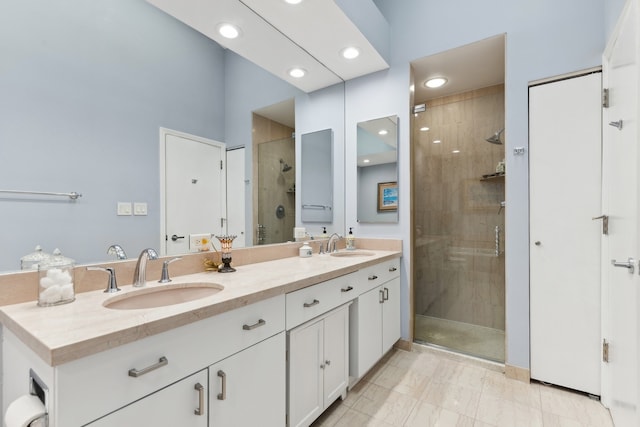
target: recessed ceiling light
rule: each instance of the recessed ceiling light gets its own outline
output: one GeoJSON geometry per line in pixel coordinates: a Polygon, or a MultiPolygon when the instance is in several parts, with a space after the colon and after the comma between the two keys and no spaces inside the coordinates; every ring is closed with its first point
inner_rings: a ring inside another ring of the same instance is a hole
{"type": "Polygon", "coordinates": [[[305,76],[306,72],[304,69],[300,68],[293,68],[289,70],[289,75],[294,78],[300,78],[305,76]]]}
{"type": "Polygon", "coordinates": [[[431,88],[438,88],[442,86],[447,83],[447,79],[443,77],[437,77],[427,80],[424,84],[425,86],[431,88]]]}
{"type": "Polygon", "coordinates": [[[380,135],[386,135],[388,134],[388,130],[384,129],[381,130],[377,133],[380,135]]]}
{"type": "Polygon", "coordinates": [[[421,126],[420,131],[424,132],[429,130],[429,127],[428,127],[424,126],[426,127],[422,127],[421,126]]]}
{"type": "Polygon", "coordinates": [[[232,24],[228,23],[223,23],[218,26],[218,30],[219,34],[228,39],[233,39],[237,38],[240,34],[240,32],[239,28],[232,24]]]}
{"type": "Polygon", "coordinates": [[[458,149],[452,151],[453,154],[457,154],[460,153],[460,150],[456,150],[458,149]]]}
{"type": "Polygon", "coordinates": [[[441,142],[441,140],[434,140],[433,143],[436,144],[440,144],[441,142]]]}
{"type": "Polygon", "coordinates": [[[302,2],[302,0],[285,0],[286,3],[294,5],[298,4],[302,2]]]}
{"type": "Polygon", "coordinates": [[[411,93],[415,92],[415,85],[413,84],[411,84],[409,88],[410,92],[413,92],[411,93]]]}
{"type": "Polygon", "coordinates": [[[344,49],[343,49],[341,53],[344,58],[347,59],[354,59],[358,57],[360,53],[360,51],[355,47],[348,47],[344,49]]]}
{"type": "Polygon", "coordinates": [[[371,161],[369,159],[365,159],[364,158],[363,163],[368,163],[371,161]]]}

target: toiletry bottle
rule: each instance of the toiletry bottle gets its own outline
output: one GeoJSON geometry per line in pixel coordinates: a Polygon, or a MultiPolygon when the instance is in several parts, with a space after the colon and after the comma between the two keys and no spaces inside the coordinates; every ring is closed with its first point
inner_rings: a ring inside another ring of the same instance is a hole
{"type": "Polygon", "coordinates": [[[322,229],[323,229],[322,233],[321,238],[328,238],[327,229],[326,231],[326,226],[323,226],[322,229]]]}
{"type": "Polygon", "coordinates": [[[312,249],[310,245],[306,242],[304,242],[302,246],[299,249],[299,256],[304,258],[313,256],[312,255],[312,249]]]}
{"type": "Polygon", "coordinates": [[[352,227],[350,227],[349,230],[348,234],[346,237],[346,249],[349,250],[354,250],[355,248],[355,236],[354,236],[352,231],[352,227]]]}

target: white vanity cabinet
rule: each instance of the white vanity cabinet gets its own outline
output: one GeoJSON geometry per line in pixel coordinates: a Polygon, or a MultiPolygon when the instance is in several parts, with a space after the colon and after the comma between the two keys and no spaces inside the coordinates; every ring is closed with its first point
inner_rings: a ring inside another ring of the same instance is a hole
{"type": "Polygon", "coordinates": [[[349,378],[349,304],[345,304],[288,332],[288,426],[308,426],[333,402],[339,397],[346,397],[349,378]]]}
{"type": "Polygon", "coordinates": [[[177,426],[208,427],[207,401],[206,397],[208,393],[207,384],[207,370],[203,370],[108,415],[87,425],[91,427],[145,426],[162,426],[173,427],[177,426]]]}
{"type": "Polygon", "coordinates": [[[277,335],[252,346],[209,367],[209,411],[210,427],[240,426],[282,427],[285,423],[286,391],[286,366],[284,349],[285,345],[285,331],[277,335]]]}
{"type": "Polygon", "coordinates": [[[355,301],[351,309],[350,322],[350,373],[356,380],[361,378],[393,345],[401,336],[401,330],[399,260],[395,259],[361,270],[360,286],[363,291],[355,301]]]}
{"type": "MultiPolygon", "coordinates": [[[[33,369],[49,389],[46,405],[49,413],[50,427],[81,426],[107,416],[128,419],[124,423],[104,424],[112,418],[105,418],[102,425],[122,426],[127,425],[188,426],[200,424],[162,422],[157,424],[145,422],[138,424],[130,420],[144,419],[147,406],[146,400],[159,402],[163,410],[182,412],[183,401],[189,401],[194,410],[198,405],[197,392],[191,383],[172,388],[194,373],[205,370],[204,379],[196,380],[208,390],[207,367],[234,355],[242,354],[244,350],[251,352],[252,346],[263,344],[267,339],[284,333],[285,296],[279,295],[129,343],[57,366],[49,366],[9,331],[4,331],[3,358],[4,386],[11,385],[3,394],[8,401],[28,392],[29,369],[33,369]],[[182,398],[176,399],[172,394],[184,391],[182,398]],[[165,400],[165,394],[174,397],[165,400]]],[[[269,341],[269,360],[285,359],[285,338],[269,341]]],[[[280,411],[280,426],[285,422],[285,387],[275,387],[268,392],[280,395],[279,407],[274,404],[270,411],[280,411]]],[[[284,368],[280,368],[280,373],[284,378],[284,368]]],[[[276,364],[270,369],[278,369],[276,364]]]]}

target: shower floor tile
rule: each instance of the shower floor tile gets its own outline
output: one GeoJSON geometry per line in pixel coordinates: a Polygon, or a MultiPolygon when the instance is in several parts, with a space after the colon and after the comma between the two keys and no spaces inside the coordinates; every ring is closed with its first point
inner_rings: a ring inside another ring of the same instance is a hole
{"type": "Polygon", "coordinates": [[[416,314],[415,321],[414,339],[418,342],[430,344],[466,354],[494,361],[505,362],[505,335],[504,331],[486,327],[416,314]]]}

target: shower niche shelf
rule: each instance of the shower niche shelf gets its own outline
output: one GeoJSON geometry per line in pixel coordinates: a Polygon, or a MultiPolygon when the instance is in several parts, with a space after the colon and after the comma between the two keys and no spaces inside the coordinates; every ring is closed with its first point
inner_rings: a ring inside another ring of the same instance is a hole
{"type": "Polygon", "coordinates": [[[504,172],[500,172],[498,173],[486,174],[481,177],[480,181],[489,181],[504,180],[505,174],[504,172]]]}

